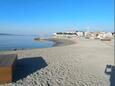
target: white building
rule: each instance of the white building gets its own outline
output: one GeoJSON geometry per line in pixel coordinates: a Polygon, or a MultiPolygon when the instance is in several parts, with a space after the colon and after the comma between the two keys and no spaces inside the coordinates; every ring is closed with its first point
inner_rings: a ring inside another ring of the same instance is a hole
{"type": "Polygon", "coordinates": [[[84,32],[77,32],[78,37],[83,37],[84,36],[84,32]]]}

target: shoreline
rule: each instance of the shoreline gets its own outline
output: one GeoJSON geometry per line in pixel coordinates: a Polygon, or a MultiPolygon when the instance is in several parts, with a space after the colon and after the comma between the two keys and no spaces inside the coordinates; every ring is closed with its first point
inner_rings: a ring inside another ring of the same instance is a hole
{"type": "MultiPolygon", "coordinates": [[[[71,46],[56,47],[40,49],[39,48],[35,49],[22,50],[1,52],[0,54],[16,54],[18,55],[18,59],[16,67],[17,68],[16,75],[20,75],[18,76],[14,76],[16,77],[15,82],[11,83],[4,84],[1,86],[19,86],[17,85],[24,86],[26,85],[31,86],[60,86],[81,86],[81,84],[85,86],[87,83],[87,86],[109,86],[110,83],[114,83],[114,79],[113,82],[109,80],[109,76],[111,77],[115,77],[111,75],[110,75],[107,76],[104,71],[105,71],[106,65],[112,65],[114,56],[112,55],[114,54],[113,47],[109,46],[98,40],[77,39],[64,39],[68,41],[69,40],[69,42],[73,40],[76,44],[72,44],[71,46]],[[24,76],[23,74],[24,72],[24,76]],[[101,80],[101,84],[100,82],[101,80]]],[[[61,38],[60,41],[62,40],[61,38]]]]}
{"type": "MultiPolygon", "coordinates": [[[[0,52],[4,52],[7,51],[5,52],[10,51],[17,51],[26,50],[39,49],[51,48],[56,47],[65,46],[69,45],[76,44],[76,42],[74,40],[61,38],[50,38],[48,39],[47,40],[48,41],[52,41],[54,44],[50,47],[36,48],[25,48],[15,49],[1,50],[0,51],[0,52]]],[[[45,41],[46,41],[46,40],[45,40],[45,41]]]]}

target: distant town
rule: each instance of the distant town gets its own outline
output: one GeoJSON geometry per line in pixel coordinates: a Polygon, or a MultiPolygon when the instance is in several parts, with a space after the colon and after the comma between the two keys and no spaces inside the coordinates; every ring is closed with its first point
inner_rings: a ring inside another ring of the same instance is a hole
{"type": "Polygon", "coordinates": [[[87,39],[95,39],[106,40],[110,40],[114,38],[115,36],[115,32],[95,32],[85,31],[87,32],[81,31],[69,31],[67,32],[57,32],[53,34],[53,37],[57,37],[60,38],[64,37],[69,38],[74,38],[78,37],[76,38],[85,37],[87,39]]]}

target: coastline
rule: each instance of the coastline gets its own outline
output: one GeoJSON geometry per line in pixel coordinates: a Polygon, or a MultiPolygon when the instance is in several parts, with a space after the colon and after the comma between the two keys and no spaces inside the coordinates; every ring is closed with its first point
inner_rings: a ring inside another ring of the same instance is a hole
{"type": "MultiPolygon", "coordinates": [[[[45,41],[48,40],[46,41],[51,41],[55,43],[50,47],[36,48],[25,48],[15,49],[1,50],[0,51],[1,52],[14,51],[16,51],[21,50],[19,51],[23,50],[27,50],[38,49],[50,48],[55,47],[64,46],[71,45],[77,43],[73,40],[69,39],[66,39],[62,38],[64,39],[60,38],[48,38],[50,39],[45,39],[45,41]]],[[[43,39],[42,41],[44,41],[43,39]]],[[[39,40],[38,39],[38,41],[39,41],[39,40]]]]}
{"type": "Polygon", "coordinates": [[[18,59],[17,63],[18,65],[16,68],[20,67],[17,72],[19,76],[20,75],[24,77],[21,77],[21,78],[17,76],[19,79],[15,81],[17,82],[9,83],[1,86],[26,86],[24,85],[33,86],[82,86],[80,85],[86,86],[84,85],[91,86],[109,86],[110,83],[115,83],[111,81],[109,81],[109,77],[111,77],[111,75],[106,75],[104,72],[107,64],[113,64],[114,53],[113,48],[115,48],[104,43],[99,40],[81,39],[70,39],[72,42],[72,40],[76,43],[69,46],[55,47],[49,48],[35,49],[23,50],[11,51],[0,53],[3,54],[16,54],[18,55],[18,59]],[[25,76],[22,75],[23,73],[27,75],[25,76]],[[28,70],[28,71],[23,70],[25,69],[28,70]]]}

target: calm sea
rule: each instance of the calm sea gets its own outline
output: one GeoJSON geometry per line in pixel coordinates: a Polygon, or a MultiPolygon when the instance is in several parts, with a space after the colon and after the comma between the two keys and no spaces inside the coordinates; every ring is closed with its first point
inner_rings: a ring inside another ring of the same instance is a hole
{"type": "Polygon", "coordinates": [[[52,47],[54,43],[51,41],[36,41],[34,40],[35,36],[12,36],[4,35],[0,35],[0,50],[7,50],[20,49],[24,49],[35,48],[39,48],[52,47]]]}

